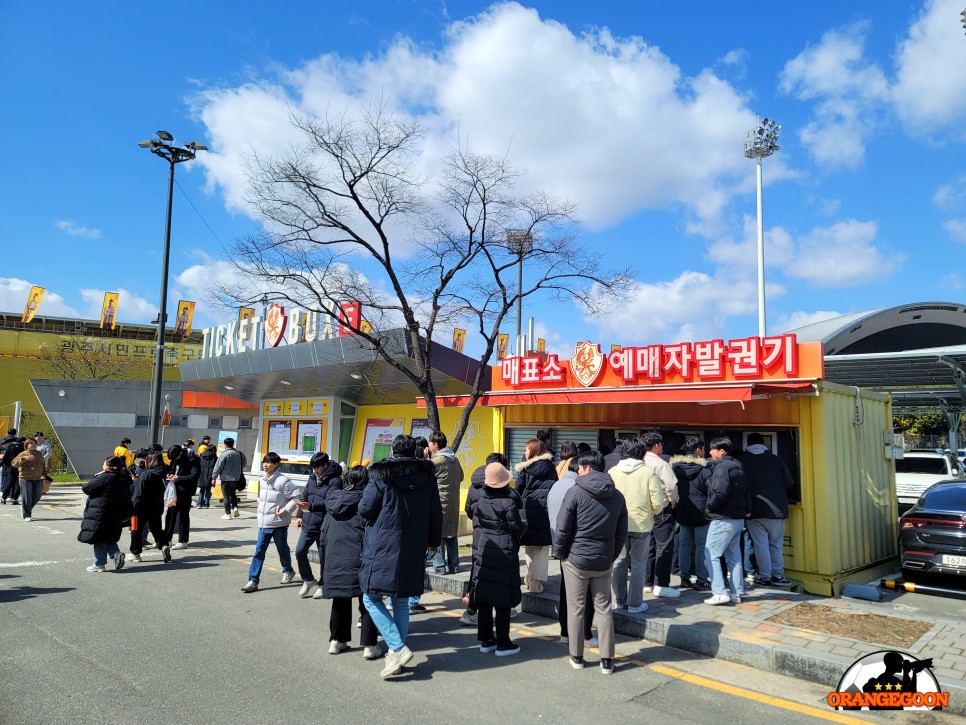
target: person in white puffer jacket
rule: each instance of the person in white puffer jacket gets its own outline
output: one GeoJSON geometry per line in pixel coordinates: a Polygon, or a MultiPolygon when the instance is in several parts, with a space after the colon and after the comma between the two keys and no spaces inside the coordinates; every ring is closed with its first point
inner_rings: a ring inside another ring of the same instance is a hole
{"type": "Polygon", "coordinates": [[[258,590],[260,574],[269,545],[274,540],[282,568],[281,585],[290,584],[294,578],[294,571],[291,560],[291,553],[287,540],[288,528],[291,522],[291,515],[296,509],[300,492],[293,482],[278,470],[280,459],[277,453],[269,452],[261,459],[264,475],[260,481],[257,512],[258,534],[255,553],[252,560],[249,572],[249,581],[240,589],[247,594],[258,590]]]}

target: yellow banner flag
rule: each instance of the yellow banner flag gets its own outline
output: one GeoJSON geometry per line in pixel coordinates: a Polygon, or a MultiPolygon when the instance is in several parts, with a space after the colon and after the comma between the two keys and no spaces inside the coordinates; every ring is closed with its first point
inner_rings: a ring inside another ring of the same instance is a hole
{"type": "Polygon", "coordinates": [[[36,286],[32,286],[25,307],[22,317],[22,323],[29,323],[35,316],[45,293],[45,288],[36,286]]]}
{"type": "Polygon", "coordinates": [[[255,309],[248,307],[240,307],[238,319],[239,323],[244,319],[250,319],[254,318],[255,314],[255,309]]]}
{"type": "Polygon", "coordinates": [[[497,350],[498,360],[504,359],[507,355],[509,336],[508,334],[498,334],[497,339],[497,350]]]}
{"type": "Polygon", "coordinates": [[[464,346],[466,333],[466,329],[455,328],[453,335],[453,343],[452,348],[456,351],[462,354],[464,346]]]}
{"type": "Polygon", "coordinates": [[[621,350],[622,346],[619,344],[612,344],[611,347],[611,353],[616,352],[621,350]]]}
{"type": "Polygon", "coordinates": [[[359,328],[361,333],[367,334],[371,334],[373,329],[371,324],[367,321],[363,319],[360,323],[360,327],[359,328]]]}
{"type": "Polygon", "coordinates": [[[119,297],[119,293],[112,292],[105,293],[100,322],[100,329],[113,330],[115,326],[119,297]]]}
{"type": "Polygon", "coordinates": [[[537,350],[541,353],[546,353],[546,343],[545,339],[538,338],[537,343],[537,350]]]}
{"type": "Polygon", "coordinates": [[[192,326],[196,303],[192,301],[180,300],[178,304],[178,313],[176,320],[175,335],[185,337],[190,334],[192,326]]]}

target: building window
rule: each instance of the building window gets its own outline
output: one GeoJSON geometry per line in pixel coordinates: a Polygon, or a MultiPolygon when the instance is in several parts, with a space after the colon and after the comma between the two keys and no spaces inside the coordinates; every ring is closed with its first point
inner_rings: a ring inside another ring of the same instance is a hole
{"type": "Polygon", "coordinates": [[[137,415],[136,420],[135,427],[148,427],[150,422],[150,417],[145,415],[137,415]]]}
{"type": "Polygon", "coordinates": [[[221,417],[208,417],[208,427],[213,429],[217,429],[221,427],[222,421],[221,417]]]}
{"type": "Polygon", "coordinates": [[[241,418],[239,421],[239,429],[252,429],[253,418],[241,418]]]}
{"type": "Polygon", "coordinates": [[[170,427],[188,427],[188,416],[172,416],[170,423],[170,427]]]}

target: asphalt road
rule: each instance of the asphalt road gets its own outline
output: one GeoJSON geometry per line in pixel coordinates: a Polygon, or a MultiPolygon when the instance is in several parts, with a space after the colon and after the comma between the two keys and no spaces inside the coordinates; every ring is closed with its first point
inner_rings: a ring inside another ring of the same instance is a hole
{"type": "MultiPolygon", "coordinates": [[[[808,722],[827,718],[841,723],[861,720],[831,711],[824,703],[828,688],[627,638],[618,638],[618,670],[608,678],[595,667],[576,672],[570,668],[554,622],[525,614],[514,622],[514,635],[524,651],[512,659],[479,654],[474,629],[459,625],[460,603],[444,595],[429,594],[423,599],[432,612],[414,617],[409,642],[417,657],[403,675],[383,682],[378,676],[382,661],[365,662],[358,647],[338,656],[327,655],[329,602],[297,598],[297,586],[280,586],[278,559],[271,550],[259,593],[241,594],[254,542],[255,523],[249,503],[242,519],[221,522],[217,508],[193,513],[192,545],[166,566],[152,549],[141,564],[130,563],[120,572],[86,573],[93,549],[76,541],[82,502],[76,490],[48,495],[30,523],[22,522],[16,507],[0,507],[0,723],[240,723],[274,721],[371,722],[516,722],[673,721],[688,723],[808,722]]],[[[929,714],[927,722],[941,722],[950,716],[929,714]]]]}

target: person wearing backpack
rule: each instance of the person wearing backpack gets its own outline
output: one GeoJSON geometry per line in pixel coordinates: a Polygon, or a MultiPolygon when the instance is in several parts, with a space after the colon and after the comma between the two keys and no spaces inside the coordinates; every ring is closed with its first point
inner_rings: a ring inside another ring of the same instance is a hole
{"type": "Polygon", "coordinates": [[[238,518],[239,516],[237,492],[243,488],[244,471],[248,464],[244,453],[235,449],[235,440],[229,437],[224,440],[225,451],[218,457],[212,472],[212,485],[218,477],[221,482],[225,514],[220,518],[225,519],[238,518]]]}
{"type": "Polygon", "coordinates": [[[200,472],[198,482],[198,498],[196,504],[197,508],[210,508],[210,504],[213,482],[213,470],[216,463],[217,456],[217,452],[215,448],[211,446],[204,446],[199,448],[200,452],[197,455],[199,462],[200,472]]]}

